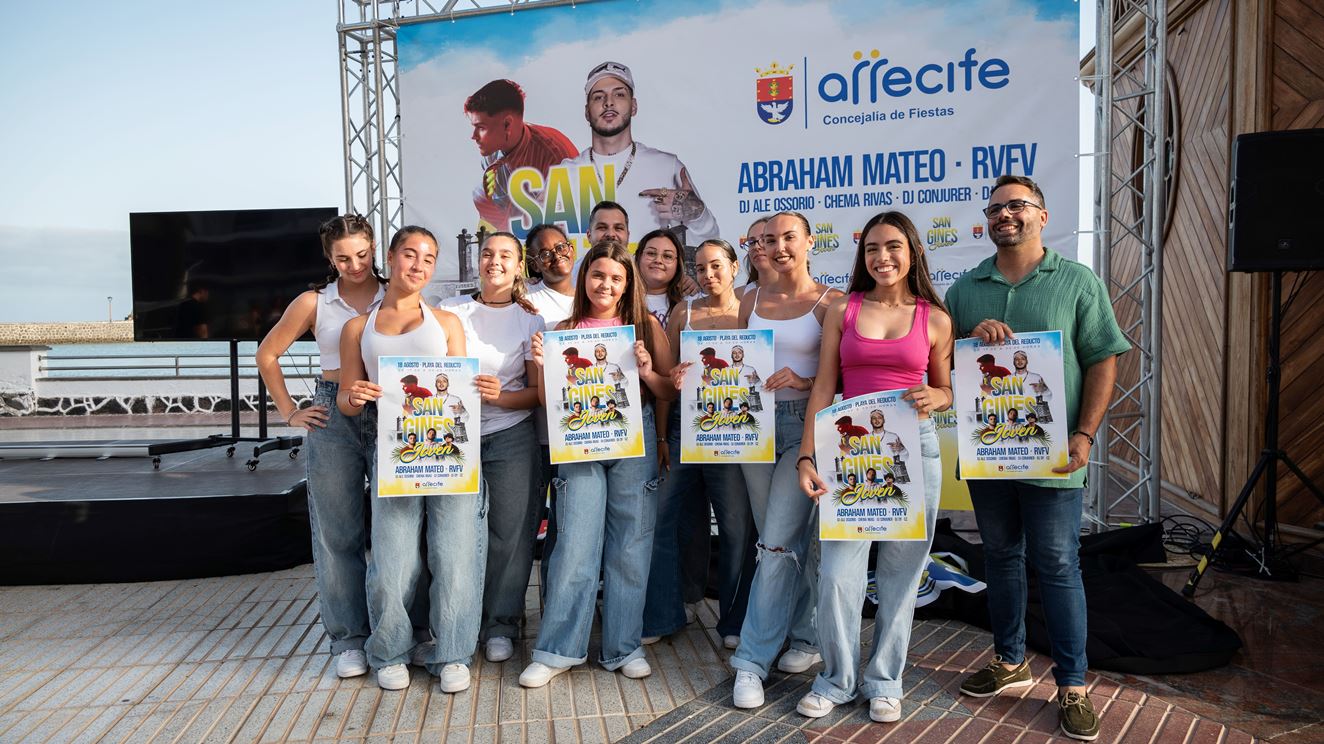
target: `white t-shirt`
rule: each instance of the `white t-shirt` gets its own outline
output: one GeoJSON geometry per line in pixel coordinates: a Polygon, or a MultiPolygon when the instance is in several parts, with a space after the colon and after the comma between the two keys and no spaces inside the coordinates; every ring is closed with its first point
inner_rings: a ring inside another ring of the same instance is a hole
{"type": "MultiPolygon", "coordinates": [[[[626,209],[630,219],[630,233],[637,238],[654,229],[666,227],[658,221],[650,205],[650,198],[638,196],[642,190],[660,188],[677,189],[682,187],[681,171],[686,168],[676,155],[649,147],[636,141],[637,149],[628,171],[618,185],[614,184],[614,200],[626,209]]],[[[594,153],[591,161],[588,148],[574,158],[564,161],[563,165],[573,165],[572,174],[578,174],[580,165],[596,166],[599,183],[603,181],[606,164],[614,165],[614,178],[620,178],[631,155],[631,148],[627,146],[620,152],[613,155],[594,153]]],[[[706,203],[702,212],[694,221],[686,223],[687,232],[686,241],[688,245],[697,245],[704,240],[720,237],[716,220],[706,203]]],[[[611,193],[603,183],[603,194],[611,193]]],[[[692,184],[697,192],[698,184],[692,184]]]]}
{"type": "Polygon", "coordinates": [[[667,294],[645,294],[647,310],[658,320],[663,329],[667,328],[667,323],[670,311],[669,300],[667,294]]]}
{"type": "MultiPolygon", "coordinates": [[[[444,299],[442,306],[453,312],[459,317],[466,336],[468,355],[479,359],[481,373],[495,376],[499,379],[502,391],[518,391],[527,388],[525,360],[531,360],[531,337],[544,329],[541,316],[530,314],[517,304],[500,307],[488,307],[467,296],[444,299]]],[[[485,435],[502,431],[524,420],[533,412],[529,409],[507,409],[484,401],[481,407],[481,433],[485,435]]]]}
{"type": "Polygon", "coordinates": [[[554,330],[559,323],[571,315],[573,303],[573,295],[565,295],[545,285],[539,289],[529,294],[527,298],[535,307],[543,321],[547,330],[554,330]]]}

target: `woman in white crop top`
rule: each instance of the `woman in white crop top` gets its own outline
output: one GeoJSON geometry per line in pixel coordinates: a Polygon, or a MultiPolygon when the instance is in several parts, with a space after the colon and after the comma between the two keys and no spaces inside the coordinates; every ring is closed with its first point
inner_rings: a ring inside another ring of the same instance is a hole
{"type": "MultiPolygon", "coordinates": [[[[442,692],[457,692],[470,686],[469,664],[477,643],[480,619],[486,521],[485,494],[381,497],[376,494],[374,436],[365,442],[373,468],[372,536],[373,556],[367,575],[368,602],[375,625],[365,647],[368,662],[377,672],[377,681],[383,689],[404,689],[410,680],[406,664],[419,638],[410,614],[417,592],[426,590],[430,629],[436,646],[422,645],[411,657],[440,675],[442,692]],[[426,575],[419,549],[420,535],[426,520],[426,575]],[[430,574],[431,582],[420,587],[420,577],[430,574]]],[[[420,293],[433,274],[438,251],[435,238],[423,227],[404,227],[392,239],[387,255],[391,278],[379,308],[346,324],[341,337],[342,385],[336,402],[342,414],[365,418],[365,430],[375,432],[377,413],[375,402],[383,393],[376,376],[380,356],[465,356],[467,342],[456,314],[424,305],[420,293]]]]}
{"type": "Polygon", "coordinates": [[[830,302],[843,294],[816,282],[809,273],[808,257],[814,242],[808,219],[798,213],[786,212],[772,216],[765,225],[761,245],[771,270],[759,276],[759,287],[742,298],[741,313],[742,327],[774,330],[774,373],[765,377],[765,389],[776,395],[776,464],[742,464],[759,538],[757,567],[739,645],[730,663],[737,671],[733,695],[734,705],[743,708],[760,707],[764,702],[762,683],[788,635],[791,646],[776,663],[780,670],[799,674],[820,660],[814,623],[818,545],[816,512],[799,488],[796,460],[804,423],[806,402],[817,370],[823,319],[830,302]],[[787,598],[793,598],[793,612],[787,613],[787,598]]]}
{"type": "Polygon", "coordinates": [[[340,377],[339,348],[341,329],[348,320],[371,311],[382,300],[385,282],[374,263],[375,249],[372,223],[357,214],[332,218],[319,229],[323,253],[331,265],[329,279],[296,297],[257,349],[256,363],[278,412],[289,425],[305,429],[308,496],[315,573],[322,621],[330,641],[338,677],[350,677],[365,674],[367,666],[363,648],[370,631],[365,589],[367,536],[365,528],[363,491],[371,456],[365,448],[373,433],[363,431],[361,419],[346,417],[334,406],[340,377]],[[290,395],[279,361],[295,340],[311,331],[319,346],[322,370],[310,405],[301,409],[290,395]]]}

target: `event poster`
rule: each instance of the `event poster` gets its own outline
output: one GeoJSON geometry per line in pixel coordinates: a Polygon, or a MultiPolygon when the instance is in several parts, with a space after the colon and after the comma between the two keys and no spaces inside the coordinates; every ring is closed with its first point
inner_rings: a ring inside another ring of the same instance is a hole
{"type": "Polygon", "coordinates": [[[840,402],[818,412],[814,420],[816,465],[828,492],[819,498],[819,520],[820,540],[923,540],[927,538],[923,472],[918,415],[910,402],[903,399],[904,389],[869,394],[840,402]]]}
{"type": "Polygon", "coordinates": [[[477,358],[383,356],[378,359],[378,380],[384,392],[378,403],[377,464],[377,491],[380,496],[454,495],[478,493],[480,488],[480,397],[472,379],[480,372],[477,358]]]}
{"type": "Polygon", "coordinates": [[[443,242],[435,282],[474,276],[475,250],[450,250],[444,244],[483,225],[523,236],[537,223],[561,224],[582,257],[590,209],[601,199],[615,200],[626,207],[633,241],[656,227],[680,231],[687,249],[718,235],[742,251],[752,221],[786,209],[802,212],[815,235],[810,262],[815,280],[836,288],[847,286],[860,228],[880,210],[902,210],[918,227],[934,283],[940,292],[993,251],[982,212],[992,183],[1002,174],[1026,175],[1040,183],[1053,212],[1044,240],[1067,258],[1077,256],[1079,201],[1079,4],[1073,0],[906,2],[899,0],[583,0],[573,3],[494,8],[404,25],[397,29],[404,222],[430,226],[443,242]],[[629,100],[589,100],[619,88],[629,100]],[[720,54],[681,54],[684,48],[721,50],[720,54]]]}
{"type": "Polygon", "coordinates": [[[640,384],[634,348],[635,330],[632,325],[600,328],[543,332],[544,377],[550,459],[553,464],[641,457],[645,455],[640,384]]]}
{"type": "Polygon", "coordinates": [[[956,340],[953,379],[961,478],[966,479],[1052,479],[1069,477],[1051,471],[1068,463],[1064,384],[1064,365],[1061,331],[1017,333],[1015,337],[993,345],[971,338],[956,340]]]}
{"type": "Polygon", "coordinates": [[[763,376],[773,373],[773,330],[745,330],[681,331],[680,362],[689,362],[680,396],[681,463],[771,463],[775,461],[775,408],[772,404],[772,394],[762,390],[763,376]]]}

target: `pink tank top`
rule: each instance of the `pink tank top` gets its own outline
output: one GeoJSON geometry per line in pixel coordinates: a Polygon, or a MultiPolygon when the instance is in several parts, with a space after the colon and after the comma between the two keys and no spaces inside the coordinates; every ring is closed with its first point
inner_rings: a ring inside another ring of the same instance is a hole
{"type": "Polygon", "coordinates": [[[847,399],[880,391],[912,387],[922,383],[929,364],[930,349],[927,327],[929,315],[929,303],[921,298],[916,298],[916,307],[910,331],[904,337],[896,339],[877,339],[864,337],[857,332],[856,324],[863,299],[863,293],[855,292],[850,294],[844,319],[839,351],[843,384],[843,397],[847,399]]]}

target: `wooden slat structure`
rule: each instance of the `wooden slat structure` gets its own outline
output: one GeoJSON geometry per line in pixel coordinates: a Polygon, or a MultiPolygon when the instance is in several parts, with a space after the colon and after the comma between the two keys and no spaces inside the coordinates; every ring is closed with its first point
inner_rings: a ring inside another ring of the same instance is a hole
{"type": "MultiPolygon", "coordinates": [[[[1266,342],[1269,313],[1266,275],[1227,274],[1227,210],[1232,140],[1241,132],[1324,127],[1324,0],[1173,0],[1168,9],[1168,93],[1175,104],[1169,124],[1177,150],[1169,193],[1171,220],[1164,245],[1163,479],[1187,492],[1214,513],[1224,513],[1249,474],[1263,444],[1266,342]]],[[[1285,277],[1286,289],[1299,280],[1300,292],[1284,321],[1282,345],[1284,364],[1280,442],[1313,480],[1324,483],[1324,358],[1324,278],[1317,272],[1285,277]]],[[[1324,520],[1324,506],[1284,468],[1279,468],[1279,522],[1308,528],[1324,520]]],[[[1111,260],[1114,277],[1123,282],[1139,269],[1138,246],[1122,240],[1114,245],[1111,260]]],[[[1114,165],[1120,173],[1134,167],[1134,155],[1124,141],[1113,148],[1114,165]]],[[[1113,42],[1120,59],[1135,53],[1139,40],[1123,32],[1113,42]]],[[[1135,362],[1123,356],[1118,381],[1136,380],[1135,362]]],[[[1130,215],[1136,206],[1118,200],[1113,211],[1130,215]]],[[[1303,163],[1301,167],[1324,168],[1324,164],[1303,163]]]]}

